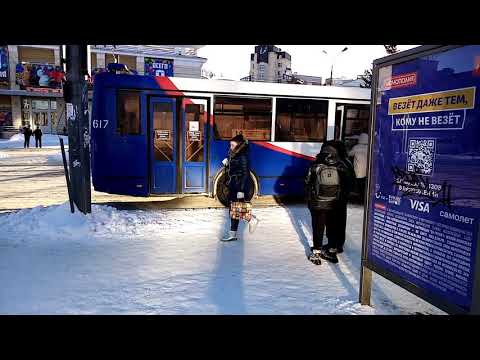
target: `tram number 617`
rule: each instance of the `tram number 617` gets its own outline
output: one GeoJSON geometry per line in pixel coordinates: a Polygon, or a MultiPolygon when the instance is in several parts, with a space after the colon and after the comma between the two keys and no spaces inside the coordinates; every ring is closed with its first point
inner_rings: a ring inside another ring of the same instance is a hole
{"type": "Polygon", "coordinates": [[[109,120],[93,120],[92,123],[93,128],[97,128],[104,129],[107,127],[109,120]]]}

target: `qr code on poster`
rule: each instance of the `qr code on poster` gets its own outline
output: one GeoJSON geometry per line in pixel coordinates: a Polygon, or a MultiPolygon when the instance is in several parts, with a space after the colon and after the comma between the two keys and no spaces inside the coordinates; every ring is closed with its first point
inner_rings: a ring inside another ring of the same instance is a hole
{"type": "Polygon", "coordinates": [[[432,175],[434,166],[435,155],[436,141],[435,139],[410,139],[408,148],[407,171],[420,175],[425,175],[427,176],[432,175]]]}

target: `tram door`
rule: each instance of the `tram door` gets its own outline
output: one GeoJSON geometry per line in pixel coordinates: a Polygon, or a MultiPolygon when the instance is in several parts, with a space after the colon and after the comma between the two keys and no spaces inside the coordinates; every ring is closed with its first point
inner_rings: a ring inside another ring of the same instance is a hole
{"type": "Polygon", "coordinates": [[[207,100],[180,98],[151,98],[150,109],[152,145],[152,169],[151,173],[152,179],[152,192],[157,194],[186,193],[201,193],[206,192],[207,180],[207,150],[206,152],[208,119],[207,100]]]}
{"type": "Polygon", "coordinates": [[[208,119],[207,100],[194,99],[194,100],[184,98],[182,105],[182,128],[183,132],[182,141],[182,193],[201,193],[206,192],[207,178],[207,150],[206,152],[208,119]]]}
{"type": "Polygon", "coordinates": [[[176,112],[176,100],[173,98],[152,98],[150,101],[151,134],[152,138],[151,159],[152,169],[151,173],[152,179],[152,193],[176,193],[177,185],[177,150],[176,131],[177,127],[176,112]]]}

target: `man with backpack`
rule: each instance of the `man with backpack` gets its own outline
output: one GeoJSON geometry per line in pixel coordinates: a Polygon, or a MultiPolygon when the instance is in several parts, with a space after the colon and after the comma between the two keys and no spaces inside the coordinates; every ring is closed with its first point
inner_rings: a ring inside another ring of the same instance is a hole
{"type": "Polygon", "coordinates": [[[337,149],[330,144],[325,144],[309,169],[305,180],[308,205],[312,218],[313,242],[312,252],[309,257],[309,260],[316,265],[321,265],[321,258],[334,263],[338,263],[337,252],[337,238],[335,232],[329,237],[327,246],[322,246],[324,230],[326,226],[335,228],[336,219],[331,215],[339,203],[343,202],[348,194],[351,181],[351,173],[348,167],[342,159],[337,149]]]}
{"type": "MultiPolygon", "coordinates": [[[[340,195],[340,197],[328,215],[326,227],[326,234],[327,238],[335,238],[337,249],[337,254],[343,253],[343,249],[346,238],[347,202],[348,204],[349,195],[354,187],[354,180],[355,176],[354,167],[348,158],[347,150],[344,143],[339,140],[329,140],[324,143],[323,146],[333,146],[337,151],[341,160],[348,170],[344,177],[344,181],[340,195]]],[[[327,249],[328,248],[328,244],[322,248],[327,249]]]]}

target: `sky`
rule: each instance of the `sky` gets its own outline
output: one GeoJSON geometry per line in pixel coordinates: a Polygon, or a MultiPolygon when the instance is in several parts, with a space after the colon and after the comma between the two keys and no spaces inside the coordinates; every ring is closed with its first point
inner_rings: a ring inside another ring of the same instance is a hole
{"type": "MultiPolygon", "coordinates": [[[[330,76],[330,69],[333,62],[333,78],[344,76],[354,79],[359,75],[363,74],[365,70],[371,68],[372,61],[387,55],[383,45],[275,45],[291,55],[292,71],[303,75],[320,76],[324,79],[330,76]],[[340,53],[345,47],[349,47],[347,51],[340,53]],[[324,49],[328,54],[323,54],[324,49]]],[[[250,61],[250,55],[254,50],[254,45],[207,45],[198,51],[198,55],[208,59],[202,69],[214,72],[216,76],[236,80],[249,75],[250,61]]],[[[401,52],[419,45],[398,45],[397,47],[401,52]]]]}

